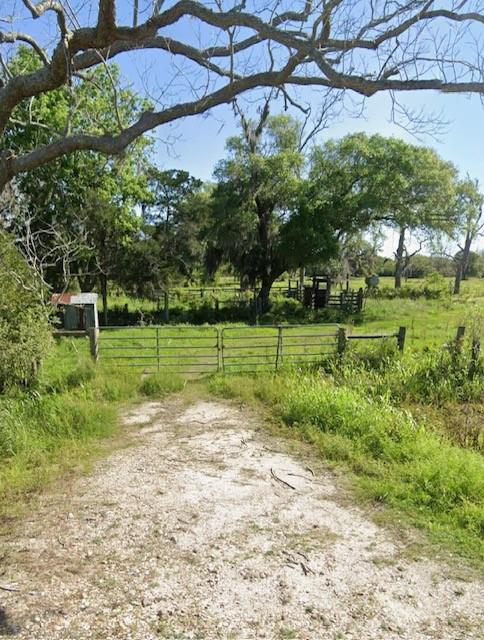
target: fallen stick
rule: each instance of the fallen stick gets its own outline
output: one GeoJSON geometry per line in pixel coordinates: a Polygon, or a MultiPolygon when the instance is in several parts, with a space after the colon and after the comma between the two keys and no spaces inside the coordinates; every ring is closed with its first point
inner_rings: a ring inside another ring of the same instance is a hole
{"type": "Polygon", "coordinates": [[[0,590],[11,592],[25,593],[28,595],[37,595],[33,592],[24,591],[21,589],[13,587],[6,586],[4,585],[0,585],[0,590]]]}
{"type": "Polygon", "coordinates": [[[312,478],[310,478],[301,474],[293,473],[291,472],[286,475],[294,477],[299,477],[309,481],[312,481],[312,478]]]}
{"type": "Polygon", "coordinates": [[[293,490],[297,489],[295,487],[284,480],[278,477],[275,473],[271,467],[270,471],[271,475],[273,478],[289,488],[293,490]]]}

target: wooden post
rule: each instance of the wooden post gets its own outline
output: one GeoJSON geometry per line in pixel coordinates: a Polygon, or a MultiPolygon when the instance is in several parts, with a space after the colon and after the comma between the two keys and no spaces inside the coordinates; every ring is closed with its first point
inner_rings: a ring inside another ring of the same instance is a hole
{"type": "Polygon", "coordinates": [[[455,343],[456,349],[459,353],[462,349],[464,338],[466,327],[464,326],[458,326],[456,334],[455,343]]]}
{"type": "Polygon", "coordinates": [[[156,348],[157,366],[157,370],[159,373],[160,369],[160,352],[159,333],[159,327],[156,327],[156,348]]]}
{"type": "Polygon", "coordinates": [[[222,371],[224,374],[225,370],[224,349],[224,329],[218,331],[220,331],[220,347],[221,359],[222,371]]]}
{"type": "Polygon", "coordinates": [[[347,337],[347,333],[346,328],[342,327],[340,327],[339,329],[338,327],[337,340],[337,348],[338,354],[343,355],[346,349],[348,340],[347,337]]]}
{"type": "Polygon", "coordinates": [[[88,331],[90,344],[90,354],[95,363],[99,360],[99,328],[95,327],[90,327],[88,331]]]}
{"type": "Polygon", "coordinates": [[[364,294],[363,289],[364,288],[360,288],[358,291],[357,296],[357,310],[358,312],[362,311],[363,307],[364,294]]]}
{"type": "Polygon", "coordinates": [[[398,348],[402,353],[404,350],[406,335],[406,327],[404,326],[400,326],[398,331],[397,338],[397,342],[398,348]]]}
{"type": "Polygon", "coordinates": [[[282,326],[278,325],[278,330],[277,349],[276,356],[275,368],[277,371],[280,360],[282,363],[283,352],[283,337],[282,330],[283,332],[282,326]]]}
{"type": "Polygon", "coordinates": [[[164,292],[164,317],[165,323],[169,323],[169,293],[166,289],[164,292]]]}

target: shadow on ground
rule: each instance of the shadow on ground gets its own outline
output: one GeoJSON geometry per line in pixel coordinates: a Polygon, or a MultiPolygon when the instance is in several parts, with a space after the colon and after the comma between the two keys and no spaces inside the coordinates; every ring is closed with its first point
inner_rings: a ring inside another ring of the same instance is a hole
{"type": "Polygon", "coordinates": [[[12,636],[16,635],[18,631],[18,627],[10,621],[6,612],[1,606],[0,609],[0,636],[12,636]]]}

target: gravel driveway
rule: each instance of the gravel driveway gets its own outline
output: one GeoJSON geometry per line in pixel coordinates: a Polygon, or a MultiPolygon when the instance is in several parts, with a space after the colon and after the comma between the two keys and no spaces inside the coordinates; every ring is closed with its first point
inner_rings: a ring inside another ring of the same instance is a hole
{"type": "Polygon", "coordinates": [[[32,640],[134,639],[281,639],[316,640],[463,639],[482,638],[483,582],[422,555],[418,559],[394,533],[374,523],[338,484],[338,479],[309,453],[290,453],[290,445],[259,428],[257,417],[248,409],[224,402],[197,402],[189,405],[176,398],[163,402],[141,404],[124,417],[128,443],[97,464],[93,472],[46,493],[35,510],[0,541],[0,634],[32,640]]]}

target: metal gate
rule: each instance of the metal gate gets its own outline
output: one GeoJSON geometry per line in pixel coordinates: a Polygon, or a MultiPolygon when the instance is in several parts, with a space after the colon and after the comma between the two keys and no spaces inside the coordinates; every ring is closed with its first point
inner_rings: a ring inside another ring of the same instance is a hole
{"type": "Polygon", "coordinates": [[[326,354],[335,353],[337,348],[338,330],[338,325],[278,325],[280,326],[232,327],[221,328],[221,364],[223,372],[238,371],[247,371],[277,369],[283,365],[305,365],[317,363],[326,354]]]}
{"type": "Polygon", "coordinates": [[[147,372],[162,371],[196,374],[277,369],[284,364],[306,364],[317,363],[323,355],[337,352],[338,325],[233,326],[221,328],[212,327],[171,326],[166,325],[141,327],[105,327],[100,329],[97,347],[97,360],[109,366],[135,367],[147,372]]]}
{"type": "Polygon", "coordinates": [[[104,327],[100,329],[98,348],[98,361],[114,366],[136,367],[148,372],[160,371],[196,374],[217,372],[220,368],[219,358],[220,348],[220,331],[213,327],[192,327],[148,326],[146,327],[104,327]]]}

